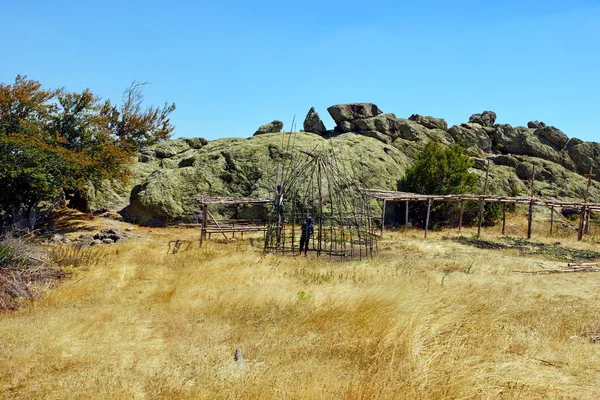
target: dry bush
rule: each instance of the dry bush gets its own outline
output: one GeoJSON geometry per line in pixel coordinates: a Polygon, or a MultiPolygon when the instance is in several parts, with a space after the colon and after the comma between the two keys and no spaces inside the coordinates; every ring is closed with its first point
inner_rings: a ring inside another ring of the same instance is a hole
{"type": "Polygon", "coordinates": [[[16,310],[26,301],[38,295],[64,277],[65,273],[60,267],[54,263],[50,257],[26,239],[13,237],[10,233],[0,238],[0,311],[16,310]]]}

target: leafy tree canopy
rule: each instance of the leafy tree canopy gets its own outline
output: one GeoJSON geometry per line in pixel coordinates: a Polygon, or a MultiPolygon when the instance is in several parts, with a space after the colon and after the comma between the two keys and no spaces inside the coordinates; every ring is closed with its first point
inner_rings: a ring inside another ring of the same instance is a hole
{"type": "MultiPolygon", "coordinates": [[[[465,152],[463,147],[457,144],[449,147],[444,146],[437,142],[430,141],[416,157],[414,165],[407,169],[404,179],[399,182],[399,189],[403,191],[424,194],[437,194],[442,195],[472,193],[479,193],[481,189],[478,176],[470,171],[474,161],[465,152]]],[[[430,222],[433,227],[448,225],[452,226],[456,225],[459,215],[459,203],[437,203],[433,204],[430,222]]],[[[482,222],[486,225],[493,225],[500,215],[500,209],[498,204],[488,203],[485,207],[482,222]]],[[[466,203],[463,212],[463,220],[465,224],[474,223],[478,217],[478,205],[474,203],[466,203]]],[[[414,203],[412,212],[416,217],[419,223],[423,224],[426,206],[424,204],[414,203]]]]}
{"type": "Polygon", "coordinates": [[[133,153],[140,148],[168,139],[174,127],[170,122],[169,116],[176,106],[167,104],[162,108],[142,108],[143,98],[141,89],[145,83],[134,82],[125,92],[122,105],[118,106],[102,100],[87,89],[80,93],[67,91],[63,89],[46,89],[38,82],[18,75],[13,84],[0,83],[0,188],[0,213],[10,208],[14,219],[16,211],[23,209],[29,211],[40,201],[54,198],[64,191],[80,191],[89,183],[96,184],[105,179],[124,180],[129,177],[129,167],[133,153]]]}
{"type": "Polygon", "coordinates": [[[477,190],[478,177],[469,171],[473,164],[472,159],[465,154],[463,147],[456,145],[447,147],[431,140],[417,156],[414,165],[407,169],[405,178],[401,181],[400,186],[405,191],[423,194],[438,194],[442,195],[467,193],[477,190]]]}

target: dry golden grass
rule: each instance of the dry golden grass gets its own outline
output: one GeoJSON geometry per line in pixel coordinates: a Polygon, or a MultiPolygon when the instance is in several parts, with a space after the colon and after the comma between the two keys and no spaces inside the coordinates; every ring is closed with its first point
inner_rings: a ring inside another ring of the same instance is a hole
{"type": "MultiPolygon", "coordinates": [[[[540,257],[521,257],[512,251],[483,250],[444,240],[444,236],[457,234],[456,230],[432,233],[428,241],[422,241],[422,231],[386,234],[379,257],[369,261],[341,263],[321,259],[266,256],[248,241],[225,243],[212,242],[174,255],[166,254],[169,238],[196,238],[196,231],[180,229],[143,230],[145,237],[106,247],[99,260],[84,268],[75,269],[72,277],[22,310],[0,315],[0,391],[4,398],[45,399],[87,398],[126,399],[182,398],[305,399],[492,399],[557,398],[596,399],[600,397],[600,347],[589,339],[600,332],[600,274],[576,274],[537,276],[514,274],[513,270],[565,264],[540,257]],[[243,365],[235,364],[233,354],[239,346],[244,353],[243,365]]],[[[561,239],[563,245],[584,249],[598,249],[593,239],[579,244],[575,238],[561,239]]],[[[510,220],[508,234],[521,235],[526,229],[522,216],[510,220]]],[[[497,235],[498,227],[485,232],[487,239],[497,235]]],[[[539,238],[551,244],[556,238],[539,238]]]]}

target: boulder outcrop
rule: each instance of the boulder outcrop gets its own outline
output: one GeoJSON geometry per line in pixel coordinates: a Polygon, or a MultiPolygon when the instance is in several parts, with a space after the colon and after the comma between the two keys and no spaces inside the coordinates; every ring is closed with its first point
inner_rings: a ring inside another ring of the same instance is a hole
{"type": "Polygon", "coordinates": [[[469,118],[469,122],[472,123],[478,124],[484,127],[493,127],[495,123],[497,116],[495,112],[491,111],[485,111],[480,114],[474,114],[469,118]]]}
{"type": "Polygon", "coordinates": [[[338,124],[343,121],[353,121],[353,120],[369,118],[382,114],[382,112],[374,103],[352,103],[350,104],[340,104],[331,106],[327,109],[333,120],[338,124]]]}
{"type": "Polygon", "coordinates": [[[319,115],[316,111],[314,107],[311,107],[303,123],[303,127],[305,132],[307,132],[319,134],[323,134],[327,130],[324,124],[319,115]]]}
{"type": "Polygon", "coordinates": [[[254,135],[258,135],[270,133],[278,133],[282,131],[284,126],[283,122],[278,120],[275,120],[271,122],[263,125],[258,128],[254,135]]]}
{"type": "MultiPolygon", "coordinates": [[[[527,127],[496,123],[496,114],[490,111],[472,115],[468,122],[449,127],[443,119],[414,114],[407,118],[398,118],[395,114],[382,112],[374,103],[356,103],[331,106],[328,111],[336,123],[336,134],[324,135],[325,126],[314,109],[310,110],[304,122],[305,129],[314,133],[299,132],[294,138],[296,149],[333,148],[350,170],[360,169],[362,178],[356,185],[393,191],[418,152],[431,139],[446,145],[461,143],[468,147],[468,153],[477,158],[473,170],[483,176],[486,156],[491,158],[489,193],[501,195],[529,195],[528,183],[535,167],[537,196],[581,201],[587,187],[587,180],[584,176],[591,168],[600,182],[600,144],[567,137],[560,129],[535,121],[528,122],[527,127]]],[[[181,138],[143,149],[133,169],[134,177],[131,184],[108,185],[90,189],[85,193],[88,211],[118,207],[127,221],[148,225],[164,225],[171,221],[195,221],[198,205],[193,198],[201,194],[240,197],[271,197],[277,170],[289,159],[278,135],[259,134],[246,139],[221,139],[210,142],[200,138],[181,138]]],[[[262,127],[258,132],[281,132],[284,123],[275,121],[262,127]]],[[[591,198],[600,202],[600,183],[594,182],[591,189],[591,198]]]]}
{"type": "Polygon", "coordinates": [[[446,121],[444,119],[431,117],[432,116],[423,116],[418,114],[414,114],[409,117],[409,120],[416,122],[422,125],[427,128],[432,129],[448,130],[448,126],[446,121]]]}

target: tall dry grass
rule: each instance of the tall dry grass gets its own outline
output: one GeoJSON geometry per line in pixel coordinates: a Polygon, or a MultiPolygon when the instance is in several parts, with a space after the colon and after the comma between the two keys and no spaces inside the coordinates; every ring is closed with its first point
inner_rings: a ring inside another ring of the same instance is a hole
{"type": "MultiPolygon", "coordinates": [[[[559,265],[563,262],[536,256],[522,257],[512,251],[482,250],[443,239],[457,231],[433,233],[425,243],[419,231],[386,234],[380,255],[373,260],[347,263],[266,255],[247,241],[213,243],[173,255],[166,254],[169,237],[192,238],[196,232],[181,230],[157,230],[146,237],[107,247],[98,262],[73,270],[72,278],[22,310],[0,316],[0,391],[5,398],[208,399],[224,398],[257,399],[375,399],[487,399],[562,398],[595,399],[600,396],[600,345],[591,340],[600,328],[599,277],[594,274],[528,276],[511,271],[559,265]],[[235,348],[241,348],[245,359],[241,365],[232,360],[235,348]]],[[[582,243],[562,238],[563,244],[584,249],[598,249],[592,240],[582,243]]],[[[515,233],[525,226],[520,218],[509,221],[515,233]]],[[[496,239],[497,228],[484,231],[487,238],[496,239]]],[[[553,244],[555,238],[538,238],[553,244]]]]}

